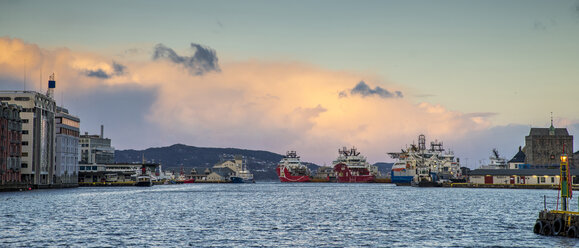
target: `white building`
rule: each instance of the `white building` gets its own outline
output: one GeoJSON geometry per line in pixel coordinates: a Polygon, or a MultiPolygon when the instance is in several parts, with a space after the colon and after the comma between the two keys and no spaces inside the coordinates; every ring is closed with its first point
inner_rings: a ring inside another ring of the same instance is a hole
{"type": "Polygon", "coordinates": [[[67,109],[59,107],[58,106],[55,120],[56,128],[56,140],[55,144],[56,156],[55,172],[56,180],[55,184],[59,184],[63,186],[73,186],[78,185],[79,160],[78,156],[79,152],[79,137],[80,119],[69,114],[67,109]]]}
{"type": "MultiPolygon", "coordinates": [[[[560,169],[478,169],[471,171],[469,178],[469,183],[476,184],[501,184],[524,185],[549,185],[554,186],[559,185],[560,179],[560,169]]],[[[579,184],[579,170],[571,169],[571,177],[570,179],[573,185],[579,184]]]]}
{"type": "Polygon", "coordinates": [[[46,95],[32,91],[0,91],[0,100],[7,103],[19,105],[23,108],[20,114],[22,121],[22,145],[21,172],[22,182],[26,183],[39,187],[46,187],[52,185],[55,180],[55,151],[54,147],[55,135],[55,119],[56,105],[54,99],[46,95]]]}

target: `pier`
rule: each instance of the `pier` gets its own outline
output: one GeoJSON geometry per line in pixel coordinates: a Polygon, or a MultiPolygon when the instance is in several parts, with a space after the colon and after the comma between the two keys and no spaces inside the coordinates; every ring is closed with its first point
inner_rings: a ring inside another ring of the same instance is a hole
{"type": "Polygon", "coordinates": [[[561,156],[560,171],[560,175],[561,179],[559,187],[560,189],[560,193],[557,199],[557,209],[548,211],[547,206],[546,195],[544,199],[544,209],[539,214],[539,216],[533,228],[534,233],[547,236],[564,236],[572,238],[578,238],[579,222],[579,212],[574,212],[569,210],[569,201],[572,196],[572,190],[570,178],[570,173],[567,156],[564,152],[561,156]],[[560,202],[560,210],[558,209],[560,202]]]}

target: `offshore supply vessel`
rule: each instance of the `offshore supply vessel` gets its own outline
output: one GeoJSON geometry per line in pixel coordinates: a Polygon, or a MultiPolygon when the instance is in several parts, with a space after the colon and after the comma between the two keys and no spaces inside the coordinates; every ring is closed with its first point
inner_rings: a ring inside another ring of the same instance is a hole
{"type": "Polygon", "coordinates": [[[333,162],[333,168],[338,182],[343,183],[350,182],[354,183],[371,182],[375,182],[375,178],[379,175],[377,167],[372,165],[367,162],[365,157],[360,155],[356,148],[352,148],[349,150],[344,147],[340,150],[338,150],[339,154],[338,158],[333,162]]]}
{"type": "Polygon", "coordinates": [[[456,180],[462,177],[459,162],[455,157],[452,151],[445,151],[442,142],[435,141],[430,143],[430,148],[426,149],[426,141],[425,137],[422,133],[419,137],[418,146],[413,144],[408,148],[399,152],[389,153],[390,157],[397,160],[391,169],[391,176],[392,182],[399,186],[403,185],[408,186],[441,186],[441,182],[446,181],[456,180]]]}
{"type": "Polygon", "coordinates": [[[276,172],[281,182],[309,182],[311,179],[311,173],[308,167],[301,163],[300,158],[295,151],[288,151],[279,163],[276,169],[276,172]]]}

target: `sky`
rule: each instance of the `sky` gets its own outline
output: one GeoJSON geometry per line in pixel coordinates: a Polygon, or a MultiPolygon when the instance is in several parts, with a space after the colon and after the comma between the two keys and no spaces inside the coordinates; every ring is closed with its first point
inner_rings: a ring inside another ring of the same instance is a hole
{"type": "Polygon", "coordinates": [[[566,127],[578,142],[579,118],[579,1],[504,0],[500,1],[232,1],[9,1],[0,1],[0,90],[24,90],[46,91],[48,75],[56,73],[55,101],[81,119],[81,131],[97,135],[102,124],[116,149],[140,149],[180,144],[204,147],[228,147],[265,150],[282,154],[295,149],[304,161],[328,165],[337,157],[338,148],[355,146],[371,162],[393,162],[386,153],[398,151],[417,141],[418,135],[425,134],[428,142],[438,140],[459,157],[462,165],[474,168],[486,163],[494,147],[508,160],[514,156],[531,127],[549,127],[552,113],[555,127],[566,127]]]}

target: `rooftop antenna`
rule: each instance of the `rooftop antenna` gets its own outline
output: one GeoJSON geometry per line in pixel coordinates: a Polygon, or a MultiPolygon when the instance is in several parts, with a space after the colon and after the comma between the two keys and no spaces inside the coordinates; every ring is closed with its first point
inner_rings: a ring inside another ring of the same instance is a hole
{"type": "Polygon", "coordinates": [[[55,75],[53,72],[49,77],[48,85],[48,89],[46,94],[49,98],[53,98],[54,94],[55,84],[55,75]]]}
{"type": "Polygon", "coordinates": [[[24,91],[26,91],[26,62],[25,60],[24,69],[24,91]]]}

